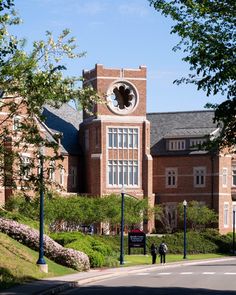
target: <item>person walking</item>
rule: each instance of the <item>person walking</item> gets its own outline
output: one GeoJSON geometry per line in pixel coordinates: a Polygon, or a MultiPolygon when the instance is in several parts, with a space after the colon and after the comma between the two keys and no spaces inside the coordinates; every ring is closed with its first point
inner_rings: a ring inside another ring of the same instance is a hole
{"type": "Polygon", "coordinates": [[[162,242],[159,246],[160,262],[161,264],[165,264],[166,262],[166,255],[168,248],[166,244],[165,244],[163,240],[162,242]]]}
{"type": "Polygon", "coordinates": [[[152,242],[151,248],[152,262],[152,264],[155,264],[156,262],[157,252],[157,248],[155,244],[153,243],[152,242]]]}

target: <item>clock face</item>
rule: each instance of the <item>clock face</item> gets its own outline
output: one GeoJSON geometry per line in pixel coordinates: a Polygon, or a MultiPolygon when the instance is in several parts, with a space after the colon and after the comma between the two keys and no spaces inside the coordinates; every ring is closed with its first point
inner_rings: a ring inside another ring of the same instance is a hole
{"type": "Polygon", "coordinates": [[[131,113],[136,108],[138,101],[138,95],[137,91],[134,86],[130,83],[125,81],[120,81],[112,84],[109,89],[107,93],[107,98],[108,106],[112,112],[113,112],[120,115],[125,115],[131,113]]]}

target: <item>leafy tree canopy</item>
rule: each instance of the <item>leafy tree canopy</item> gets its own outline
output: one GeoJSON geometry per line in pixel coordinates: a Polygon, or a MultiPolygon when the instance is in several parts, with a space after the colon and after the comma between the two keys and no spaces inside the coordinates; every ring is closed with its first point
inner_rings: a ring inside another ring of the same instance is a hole
{"type": "MultiPolygon", "coordinates": [[[[86,110],[90,110],[94,102],[102,101],[96,93],[91,87],[85,88],[81,88],[82,77],[66,76],[66,62],[72,59],[76,60],[84,56],[85,52],[79,52],[75,38],[70,36],[70,31],[66,28],[56,39],[48,30],[45,40],[41,40],[33,42],[31,49],[26,51],[24,46],[25,41],[18,38],[10,33],[13,25],[19,25],[21,21],[13,9],[14,7],[14,0],[0,0],[0,99],[1,97],[0,111],[7,111],[8,115],[3,119],[0,120],[0,163],[4,171],[8,171],[7,180],[5,172],[4,178],[5,184],[12,187],[14,179],[19,179],[19,171],[14,171],[13,167],[19,167],[21,159],[19,155],[18,148],[24,146],[24,152],[31,144],[37,147],[42,146],[54,149],[55,157],[58,157],[57,151],[58,147],[58,137],[53,141],[46,138],[42,135],[37,119],[44,120],[41,113],[44,105],[48,104],[57,108],[71,100],[75,101],[86,110]],[[17,138],[10,122],[15,117],[22,114],[22,109],[25,112],[17,129],[17,138]],[[9,143],[15,136],[14,145],[15,149],[9,149],[9,143]]],[[[32,161],[26,169],[32,172],[36,170],[32,167],[36,164],[32,161]]],[[[29,184],[30,177],[26,183],[29,184]]]]}
{"type": "Polygon", "coordinates": [[[174,51],[182,49],[185,54],[184,61],[189,63],[191,72],[188,76],[175,81],[175,83],[192,83],[196,85],[198,90],[202,89],[206,92],[207,96],[219,94],[227,98],[222,104],[209,104],[206,106],[215,109],[215,120],[223,128],[220,136],[215,142],[221,147],[234,147],[236,143],[236,60],[236,2],[233,0],[221,0],[217,1],[213,0],[149,0],[151,5],[165,16],[171,17],[174,21],[171,32],[180,35],[180,41],[173,49],[174,51]]]}

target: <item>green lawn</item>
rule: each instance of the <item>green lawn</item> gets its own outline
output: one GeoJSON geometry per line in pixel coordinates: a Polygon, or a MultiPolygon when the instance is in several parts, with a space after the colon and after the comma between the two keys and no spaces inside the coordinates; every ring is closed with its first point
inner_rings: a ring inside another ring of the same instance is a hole
{"type": "MultiPolygon", "coordinates": [[[[125,263],[124,266],[144,265],[149,265],[152,263],[152,259],[151,255],[125,255],[124,259],[125,263]]],[[[225,257],[225,255],[215,254],[195,254],[191,255],[187,255],[187,259],[185,260],[197,260],[215,258],[220,258],[225,257]]],[[[166,262],[174,262],[183,261],[186,259],[183,259],[183,255],[177,254],[167,254],[166,257],[166,262]]],[[[157,265],[159,262],[159,257],[157,257],[157,265]]]]}
{"type": "Polygon", "coordinates": [[[57,264],[50,260],[46,259],[46,263],[48,264],[49,273],[47,274],[41,272],[36,264],[38,257],[38,252],[34,251],[12,239],[6,235],[0,232],[0,290],[10,287],[16,284],[22,283],[26,281],[44,278],[47,277],[59,276],[77,272],[73,270],[63,266],[57,264]]]}

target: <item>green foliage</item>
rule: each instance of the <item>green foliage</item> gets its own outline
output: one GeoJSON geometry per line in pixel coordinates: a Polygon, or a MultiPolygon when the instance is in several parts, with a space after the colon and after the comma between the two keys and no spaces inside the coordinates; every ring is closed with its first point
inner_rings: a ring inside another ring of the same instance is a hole
{"type": "MultiPolygon", "coordinates": [[[[186,215],[187,223],[190,227],[191,225],[192,230],[201,230],[211,226],[215,224],[218,220],[217,215],[214,210],[209,209],[206,205],[202,205],[202,204],[196,201],[190,201],[187,206],[186,215]]],[[[180,221],[183,221],[184,217],[184,213],[183,204],[179,202],[178,207],[178,214],[180,221]]]]}
{"type": "Polygon", "coordinates": [[[68,248],[73,248],[73,249],[81,251],[85,253],[89,256],[90,264],[91,267],[114,266],[117,264],[117,251],[113,251],[118,247],[114,247],[114,243],[106,244],[106,236],[104,241],[102,236],[91,236],[80,233],[74,233],[59,233],[51,234],[52,238],[62,245],[68,248]]]}
{"type": "MultiPolygon", "coordinates": [[[[65,197],[53,192],[45,193],[44,207],[45,217],[45,223],[50,227],[52,231],[81,230],[83,225],[89,225],[101,222],[108,222],[112,225],[119,225],[121,218],[121,197],[116,195],[107,196],[103,198],[99,197],[95,197],[71,196],[65,197]]],[[[6,209],[13,212],[18,212],[23,215],[35,220],[39,220],[39,201],[38,197],[32,198],[28,198],[22,194],[18,194],[9,198],[5,206],[6,209]]],[[[146,200],[135,200],[137,199],[127,197],[125,200],[125,224],[130,228],[138,226],[142,221],[144,213],[147,209],[147,204],[146,200]]]]}
{"type": "Polygon", "coordinates": [[[22,191],[39,189],[39,181],[37,173],[38,161],[40,154],[38,148],[30,152],[33,153],[31,161],[27,165],[22,168],[22,160],[17,148],[23,149],[25,153],[31,145],[46,147],[50,151],[45,158],[45,162],[62,158],[58,151],[59,144],[58,135],[55,135],[53,140],[46,137],[40,130],[40,121],[44,121],[42,114],[42,109],[45,104],[58,108],[63,104],[73,100],[87,111],[91,110],[91,105],[95,102],[102,102],[102,100],[91,87],[81,87],[83,77],[66,76],[66,62],[72,59],[77,60],[84,56],[84,52],[80,53],[75,38],[71,36],[69,29],[64,29],[58,37],[54,38],[51,32],[47,31],[45,40],[35,41],[32,45],[30,50],[25,50],[25,40],[21,40],[14,36],[10,33],[12,25],[18,25],[20,20],[14,11],[10,9],[14,6],[14,1],[8,0],[1,1],[0,12],[0,100],[1,98],[0,110],[8,113],[5,118],[1,120],[0,124],[1,128],[0,137],[0,168],[5,168],[0,170],[4,185],[12,187],[16,186],[16,180],[20,182],[22,191]],[[9,123],[16,116],[20,116],[20,123],[15,131],[9,123]],[[9,144],[14,136],[14,149],[9,149],[9,144]],[[23,175],[27,171],[27,180],[23,175]],[[7,169],[7,174],[3,172],[7,169]]]}
{"type": "Polygon", "coordinates": [[[149,0],[150,4],[158,11],[164,15],[172,18],[174,22],[171,33],[178,34],[180,38],[180,42],[174,47],[174,51],[182,49],[185,55],[183,59],[185,62],[189,63],[191,72],[188,76],[175,81],[177,84],[182,83],[192,83],[196,85],[197,89],[201,89],[205,91],[207,95],[213,94],[214,95],[219,94],[227,96],[227,100],[221,104],[217,105],[208,105],[215,108],[215,120],[219,123],[223,123],[223,127],[219,138],[215,141],[220,147],[229,146],[234,147],[235,143],[235,138],[236,122],[235,118],[236,94],[236,85],[235,81],[236,75],[236,46],[235,29],[236,17],[235,13],[236,9],[236,2],[233,0],[215,1],[183,0],[149,0]]]}

